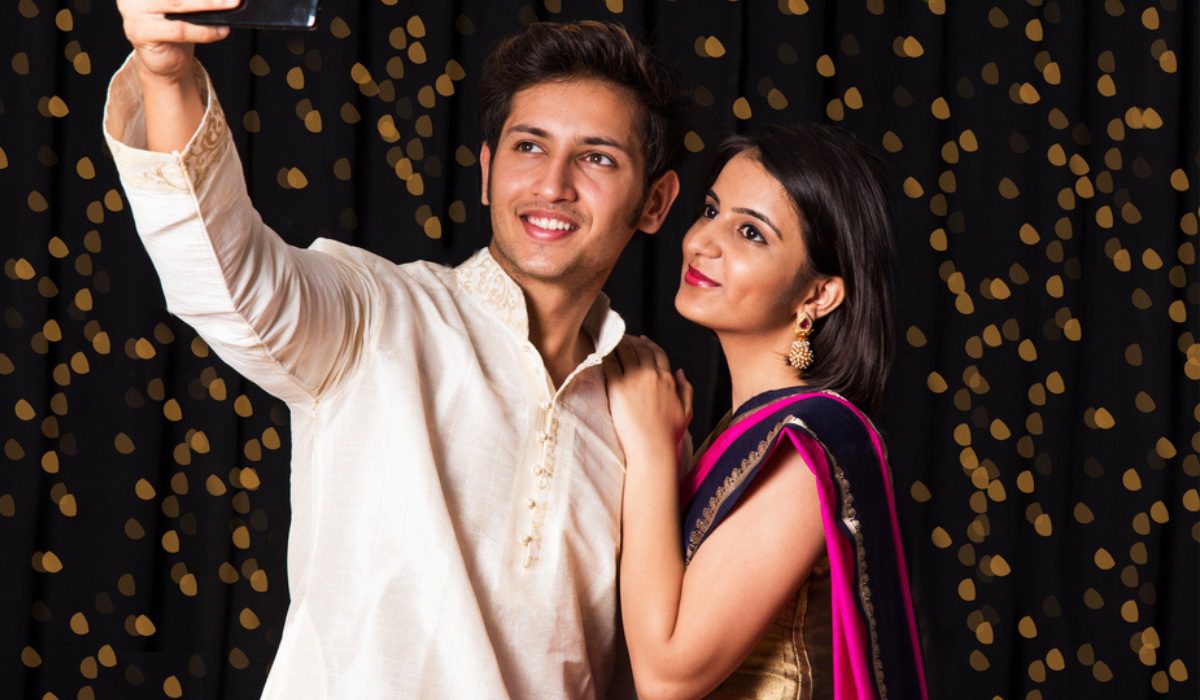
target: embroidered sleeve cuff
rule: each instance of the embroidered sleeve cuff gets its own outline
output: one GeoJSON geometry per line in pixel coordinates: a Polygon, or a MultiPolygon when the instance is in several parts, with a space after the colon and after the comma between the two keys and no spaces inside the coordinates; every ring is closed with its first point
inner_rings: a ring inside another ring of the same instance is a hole
{"type": "Polygon", "coordinates": [[[205,113],[196,132],[182,151],[167,153],[146,151],[146,132],[142,94],[136,74],[136,55],[131,53],[110,82],[102,127],[107,143],[126,187],[159,192],[200,192],[207,184],[216,164],[233,146],[226,120],[207,73],[197,60],[194,72],[201,96],[205,103],[205,113]]]}

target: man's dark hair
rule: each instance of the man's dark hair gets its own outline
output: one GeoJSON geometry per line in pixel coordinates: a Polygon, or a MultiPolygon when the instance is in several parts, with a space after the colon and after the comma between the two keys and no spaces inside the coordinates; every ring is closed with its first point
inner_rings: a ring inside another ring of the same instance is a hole
{"type": "Polygon", "coordinates": [[[677,168],[682,160],[682,141],[687,128],[690,107],[679,73],[668,65],[645,44],[634,39],[620,24],[588,20],[571,23],[533,23],[523,32],[504,40],[493,49],[484,63],[480,85],[481,100],[480,119],[483,139],[492,151],[496,150],[503,126],[511,110],[512,97],[519,91],[543,82],[585,78],[602,80],[627,88],[635,94],[642,110],[638,132],[645,158],[646,182],[650,182],[666,171],[677,168]]]}
{"type": "Polygon", "coordinates": [[[864,410],[878,410],[894,354],[893,285],[894,244],[885,185],[887,168],[878,156],[844,129],[817,124],[802,124],[790,127],[772,126],[753,134],[729,136],[715,150],[704,190],[709,190],[724,166],[740,153],[755,159],[784,187],[799,217],[806,254],[806,266],[796,272],[799,287],[819,277],[842,277],[845,287],[844,303],[816,323],[811,341],[816,360],[802,376],[812,386],[837,391],[864,410]]]}

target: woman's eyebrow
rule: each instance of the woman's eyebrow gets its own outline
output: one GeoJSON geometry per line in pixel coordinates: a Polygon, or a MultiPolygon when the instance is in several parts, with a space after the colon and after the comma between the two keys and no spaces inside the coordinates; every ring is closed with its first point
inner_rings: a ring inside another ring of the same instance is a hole
{"type": "Polygon", "coordinates": [[[780,230],[765,214],[752,209],[741,207],[734,207],[733,212],[751,216],[760,220],[768,226],[776,235],[781,241],[783,237],[780,230]]]}

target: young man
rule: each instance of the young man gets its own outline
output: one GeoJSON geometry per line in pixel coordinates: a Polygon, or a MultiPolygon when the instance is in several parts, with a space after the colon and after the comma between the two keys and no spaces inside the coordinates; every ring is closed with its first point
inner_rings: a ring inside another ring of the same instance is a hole
{"type": "Polygon", "coordinates": [[[214,0],[122,0],[121,9],[134,54],[113,79],[104,125],[139,231],[162,280],[169,309],[195,327],[229,364],[289,404],[293,419],[292,518],[289,557],[290,607],[265,697],[555,698],[604,696],[612,677],[617,629],[616,578],[623,460],[609,417],[600,360],[620,341],[625,327],[599,290],[634,231],[656,232],[675,197],[683,102],[673,73],[616,25],[535,25],[497,48],[484,69],[482,175],[494,233],[490,246],[454,270],[425,262],[398,266],[361,249],[322,239],[306,250],[289,247],[264,225],[248,200],[239,161],[211,84],[192,58],[192,43],[220,40],[223,32],[162,19],[163,11],[214,9],[214,0]]]}

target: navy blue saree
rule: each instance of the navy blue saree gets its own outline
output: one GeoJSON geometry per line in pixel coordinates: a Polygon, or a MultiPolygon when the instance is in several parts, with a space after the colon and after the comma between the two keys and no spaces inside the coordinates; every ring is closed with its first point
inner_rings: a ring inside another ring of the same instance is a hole
{"type": "Polygon", "coordinates": [[[796,387],[760,394],[738,410],[727,427],[715,432],[680,485],[684,553],[687,563],[734,507],[778,448],[797,450],[816,477],[826,538],[831,589],[834,696],[840,700],[852,698],[927,698],[917,631],[892,493],[891,478],[882,441],[871,421],[848,401],[834,393],[796,387]]]}

